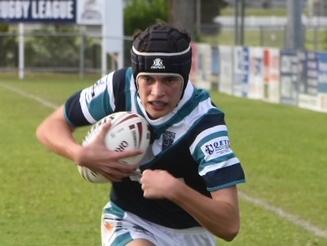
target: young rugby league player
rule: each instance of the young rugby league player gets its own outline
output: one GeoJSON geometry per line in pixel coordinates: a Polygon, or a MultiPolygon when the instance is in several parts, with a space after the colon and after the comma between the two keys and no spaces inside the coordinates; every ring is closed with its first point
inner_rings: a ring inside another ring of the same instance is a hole
{"type": "Polygon", "coordinates": [[[188,34],[171,26],[163,24],[156,24],[137,34],[134,38],[131,54],[132,66],[109,73],[91,86],[75,93],[58,109],[43,121],[36,131],[39,141],[58,154],[68,158],[78,165],[88,167],[106,176],[112,183],[110,200],[103,210],[102,223],[102,246],[115,245],[152,245],[167,246],[176,245],[195,246],[204,245],[208,246],[216,245],[215,236],[230,241],[239,233],[240,221],[237,184],[245,182],[244,172],[239,160],[231,148],[223,112],[213,104],[207,91],[195,88],[189,80],[192,58],[191,40],[188,34]],[[87,146],[83,146],[74,139],[73,134],[75,128],[92,124],[110,114],[119,111],[129,111],[137,113],[146,119],[152,131],[152,141],[145,159],[140,164],[142,175],[140,182],[134,181],[129,178],[138,167],[137,163],[131,166],[120,163],[119,159],[139,154],[139,150],[116,152],[106,149],[104,145],[104,134],[111,127],[109,122],[94,142],[87,146]]]}

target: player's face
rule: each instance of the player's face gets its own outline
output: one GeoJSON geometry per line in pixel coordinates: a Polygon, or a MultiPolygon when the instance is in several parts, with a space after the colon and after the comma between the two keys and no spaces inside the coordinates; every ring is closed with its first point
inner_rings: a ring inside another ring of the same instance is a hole
{"type": "Polygon", "coordinates": [[[142,102],[148,114],[151,118],[156,119],[166,115],[174,110],[180,100],[182,94],[183,86],[183,81],[182,77],[173,75],[149,75],[139,75],[137,80],[138,86],[139,95],[142,102]]]}

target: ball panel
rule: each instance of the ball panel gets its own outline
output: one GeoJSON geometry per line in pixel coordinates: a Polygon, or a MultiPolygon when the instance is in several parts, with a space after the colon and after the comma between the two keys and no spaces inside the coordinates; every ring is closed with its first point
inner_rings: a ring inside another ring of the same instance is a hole
{"type": "Polygon", "coordinates": [[[78,166],[78,170],[81,176],[87,181],[93,183],[107,183],[110,181],[102,175],[86,167],[80,166],[78,166]]]}
{"type": "MultiPolygon", "coordinates": [[[[104,124],[111,120],[111,127],[105,137],[105,144],[108,149],[121,152],[127,150],[139,149],[144,152],[139,155],[121,159],[120,162],[128,164],[136,164],[140,162],[143,158],[150,143],[150,132],[146,120],[142,117],[137,114],[128,112],[118,112],[107,116],[100,120],[91,127],[84,140],[82,145],[87,145],[93,142],[100,132],[104,124]]],[[[81,176],[87,181],[94,183],[106,183],[110,181],[100,174],[85,167],[78,166],[78,170],[81,176]]]]}

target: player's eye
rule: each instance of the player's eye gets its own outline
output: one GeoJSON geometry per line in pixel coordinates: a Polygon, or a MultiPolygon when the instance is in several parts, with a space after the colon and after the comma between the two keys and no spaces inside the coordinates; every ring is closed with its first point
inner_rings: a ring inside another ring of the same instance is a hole
{"type": "Polygon", "coordinates": [[[154,80],[151,76],[143,75],[142,77],[141,75],[139,79],[145,83],[148,84],[150,84],[154,82],[154,80]]]}
{"type": "Polygon", "coordinates": [[[167,85],[172,85],[179,82],[181,80],[177,77],[173,76],[169,76],[164,79],[164,83],[167,85]]]}

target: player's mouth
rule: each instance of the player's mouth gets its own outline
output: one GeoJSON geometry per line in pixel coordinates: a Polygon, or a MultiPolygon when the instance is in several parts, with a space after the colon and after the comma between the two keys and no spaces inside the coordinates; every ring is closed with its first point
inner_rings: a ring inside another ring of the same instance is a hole
{"type": "Polygon", "coordinates": [[[167,103],[160,101],[149,101],[149,103],[152,109],[158,111],[164,110],[168,104],[169,103],[167,103]]]}

